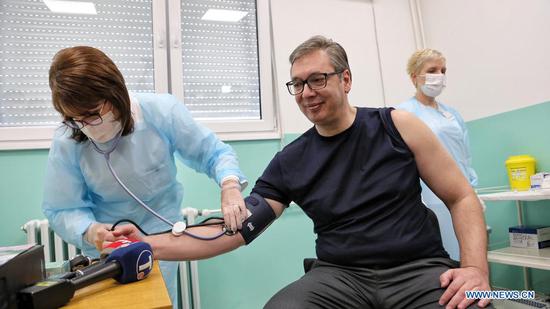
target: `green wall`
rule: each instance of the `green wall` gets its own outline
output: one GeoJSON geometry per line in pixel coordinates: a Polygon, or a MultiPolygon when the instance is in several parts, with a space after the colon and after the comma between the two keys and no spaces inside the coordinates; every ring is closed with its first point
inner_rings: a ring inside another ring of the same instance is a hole
{"type": "MultiPolygon", "coordinates": [[[[221,256],[199,262],[201,300],[202,308],[261,308],[274,293],[303,274],[302,258],[315,256],[313,227],[311,222],[297,206],[291,206],[268,230],[251,245],[221,256]]],[[[44,218],[40,210],[43,188],[43,182],[48,150],[29,150],[27,151],[0,151],[0,169],[3,175],[0,179],[0,247],[25,243],[25,234],[19,228],[30,219],[44,218]]],[[[230,143],[238,154],[241,168],[250,180],[249,187],[244,191],[247,196],[255,182],[273,156],[281,148],[281,140],[261,140],[259,141],[243,141],[230,143]]],[[[219,189],[216,184],[205,176],[180,165],[179,180],[184,183],[185,195],[183,207],[206,208],[219,208],[220,202],[219,189]]],[[[285,141],[293,140],[297,135],[287,135],[285,141]]]]}
{"type": "Polygon", "coordinates": [[[1,173],[0,180],[0,246],[5,246],[21,244],[26,242],[25,234],[19,228],[30,219],[44,218],[40,208],[42,197],[44,176],[48,150],[30,150],[28,151],[0,151],[0,169],[1,173]]]}
{"type": "MultiPolygon", "coordinates": [[[[473,161],[473,165],[479,176],[479,188],[509,185],[504,161],[511,155],[528,154],[537,159],[537,171],[550,171],[550,101],[525,108],[492,116],[467,123],[470,135],[473,161]]],[[[487,224],[492,227],[489,249],[501,248],[508,246],[508,227],[517,225],[517,214],[515,201],[499,201],[497,202],[486,202],[487,208],[485,215],[487,224]]],[[[494,286],[524,290],[522,268],[518,267],[491,263],[491,281],[494,286]]],[[[536,202],[523,202],[524,224],[543,224],[550,225],[550,201],[540,201],[536,202]]],[[[531,285],[535,291],[550,294],[550,271],[529,269],[531,285]]]]}

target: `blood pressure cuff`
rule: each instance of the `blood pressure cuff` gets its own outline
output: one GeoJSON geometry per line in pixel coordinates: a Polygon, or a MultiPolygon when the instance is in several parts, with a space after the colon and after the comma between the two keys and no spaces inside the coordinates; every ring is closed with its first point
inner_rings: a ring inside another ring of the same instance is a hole
{"type": "Polygon", "coordinates": [[[253,193],[244,199],[246,207],[250,213],[247,219],[243,222],[241,231],[240,232],[247,245],[250,243],[259,235],[276,219],[276,215],[271,207],[263,197],[256,193],[253,193]]]}

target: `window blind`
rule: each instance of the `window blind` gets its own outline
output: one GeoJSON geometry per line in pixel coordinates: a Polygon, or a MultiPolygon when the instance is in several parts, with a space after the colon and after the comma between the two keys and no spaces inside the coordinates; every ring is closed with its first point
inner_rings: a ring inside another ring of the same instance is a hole
{"type": "Polygon", "coordinates": [[[257,9],[255,0],[242,0],[238,1],[224,0],[183,0],[181,4],[181,29],[184,102],[195,119],[218,120],[261,119],[257,23],[257,9]]]}
{"type": "MultiPolygon", "coordinates": [[[[48,71],[52,58],[57,51],[63,48],[80,45],[93,46],[105,52],[117,65],[125,78],[128,89],[132,92],[154,92],[154,84],[152,10],[152,0],[116,0],[112,1],[98,0],[93,2],[97,14],[52,12],[43,0],[1,0],[0,8],[0,127],[56,126],[60,120],[60,116],[54,109],[51,102],[51,94],[48,83],[48,71]]],[[[78,1],[58,1],[69,5],[78,1]]]]}

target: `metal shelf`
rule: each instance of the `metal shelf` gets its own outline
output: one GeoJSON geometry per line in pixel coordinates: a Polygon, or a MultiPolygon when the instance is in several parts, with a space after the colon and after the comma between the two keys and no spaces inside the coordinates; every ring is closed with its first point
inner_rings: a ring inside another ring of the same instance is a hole
{"type": "Polygon", "coordinates": [[[536,189],[538,190],[518,191],[510,191],[478,195],[481,200],[488,201],[504,201],[508,200],[508,201],[512,200],[519,201],[532,201],[545,200],[550,199],[550,189],[536,189]]]}
{"type": "Polygon", "coordinates": [[[511,265],[550,270],[550,248],[538,249],[530,249],[510,247],[494,250],[488,252],[488,261],[493,262],[511,265]]]}

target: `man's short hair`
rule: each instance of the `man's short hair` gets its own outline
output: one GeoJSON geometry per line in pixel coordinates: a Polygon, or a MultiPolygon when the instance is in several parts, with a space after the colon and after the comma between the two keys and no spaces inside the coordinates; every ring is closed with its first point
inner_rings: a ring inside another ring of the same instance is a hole
{"type": "Polygon", "coordinates": [[[291,65],[298,59],[306,55],[318,50],[324,50],[328,54],[330,61],[334,68],[336,72],[340,72],[347,69],[350,74],[351,79],[351,72],[348,61],[347,55],[344,49],[341,45],[334,41],[325,37],[320,35],[317,35],[310,38],[304,42],[294,49],[289,58],[291,65]]]}

